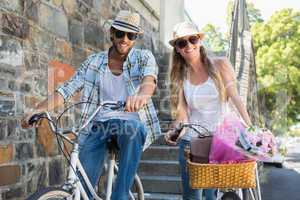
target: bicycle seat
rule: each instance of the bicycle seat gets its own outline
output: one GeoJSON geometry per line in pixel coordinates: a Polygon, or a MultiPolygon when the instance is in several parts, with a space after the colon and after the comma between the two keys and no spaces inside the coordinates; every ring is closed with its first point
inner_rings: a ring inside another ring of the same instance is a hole
{"type": "Polygon", "coordinates": [[[117,137],[116,135],[112,135],[108,137],[107,140],[106,140],[109,152],[117,153],[118,150],[119,152],[119,147],[117,143],[117,137]]]}

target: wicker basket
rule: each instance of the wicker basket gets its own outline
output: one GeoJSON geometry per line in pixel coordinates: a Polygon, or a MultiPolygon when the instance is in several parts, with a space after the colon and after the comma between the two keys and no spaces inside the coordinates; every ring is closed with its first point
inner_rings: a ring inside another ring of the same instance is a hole
{"type": "Polygon", "coordinates": [[[190,186],[195,189],[206,188],[256,188],[256,179],[255,172],[256,162],[252,161],[240,163],[230,164],[206,164],[194,163],[188,160],[188,166],[190,181],[190,186]]]}

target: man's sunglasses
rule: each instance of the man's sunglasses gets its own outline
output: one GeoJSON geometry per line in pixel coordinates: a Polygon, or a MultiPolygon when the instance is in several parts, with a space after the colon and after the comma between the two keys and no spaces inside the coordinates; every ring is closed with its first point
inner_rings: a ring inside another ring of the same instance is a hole
{"type": "Polygon", "coordinates": [[[199,39],[199,37],[197,36],[190,36],[187,40],[183,39],[178,39],[175,44],[178,48],[182,49],[186,47],[188,44],[188,42],[194,45],[194,44],[198,43],[199,39]]]}
{"type": "Polygon", "coordinates": [[[132,41],[135,40],[136,40],[137,36],[137,35],[136,33],[126,32],[118,30],[117,29],[114,33],[116,38],[120,39],[126,36],[124,35],[127,35],[127,38],[132,41]]]}

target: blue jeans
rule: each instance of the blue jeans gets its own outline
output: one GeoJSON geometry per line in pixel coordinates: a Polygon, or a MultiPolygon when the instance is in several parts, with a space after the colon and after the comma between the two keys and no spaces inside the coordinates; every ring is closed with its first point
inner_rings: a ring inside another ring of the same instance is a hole
{"type": "Polygon", "coordinates": [[[97,184],[103,165],[105,159],[108,151],[106,142],[108,137],[116,135],[117,142],[119,149],[119,169],[116,181],[113,190],[111,200],[128,200],[130,187],[132,186],[141,156],[146,136],[146,131],[143,124],[141,122],[133,120],[128,120],[112,119],[104,122],[93,122],[88,135],[82,135],[79,137],[80,149],[79,158],[93,186],[97,184]]]}
{"type": "Polygon", "coordinates": [[[178,157],[180,165],[181,176],[182,182],[183,196],[183,200],[201,200],[203,199],[202,197],[204,193],[205,197],[205,200],[215,200],[216,198],[214,193],[215,191],[215,189],[194,189],[190,188],[189,183],[189,175],[187,169],[187,163],[184,155],[184,151],[185,147],[189,147],[190,146],[190,142],[186,140],[181,140],[179,143],[179,157],[178,157]]]}

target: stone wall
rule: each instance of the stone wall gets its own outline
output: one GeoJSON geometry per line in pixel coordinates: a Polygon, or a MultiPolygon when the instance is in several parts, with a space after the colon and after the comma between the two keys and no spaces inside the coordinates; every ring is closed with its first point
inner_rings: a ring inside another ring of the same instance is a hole
{"type": "MultiPolygon", "coordinates": [[[[24,130],[20,127],[20,119],[25,111],[35,106],[37,102],[45,98],[59,84],[70,77],[82,61],[91,53],[102,50],[110,46],[109,36],[103,26],[104,22],[112,17],[121,9],[133,9],[125,1],[117,0],[0,0],[0,112],[0,199],[21,199],[42,187],[61,184],[66,174],[66,165],[61,154],[58,150],[56,141],[49,131],[46,122],[42,122],[38,131],[32,129],[24,130]]],[[[162,119],[168,120],[168,99],[163,97],[169,95],[163,90],[167,88],[165,80],[168,62],[167,50],[159,41],[159,31],[143,18],[142,22],[145,32],[143,39],[137,42],[139,47],[153,50],[160,68],[159,87],[154,98],[162,119]],[[165,103],[159,100],[164,99],[165,103]]]]}

